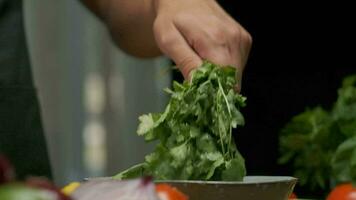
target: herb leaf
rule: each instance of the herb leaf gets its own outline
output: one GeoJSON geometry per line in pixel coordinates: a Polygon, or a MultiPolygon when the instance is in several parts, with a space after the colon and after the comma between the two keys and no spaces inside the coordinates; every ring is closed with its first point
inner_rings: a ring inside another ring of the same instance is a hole
{"type": "Polygon", "coordinates": [[[331,184],[337,184],[345,182],[353,182],[356,186],[356,90],[356,74],[345,78],[341,87],[338,91],[338,98],[332,110],[329,111],[319,107],[307,110],[296,116],[282,129],[280,137],[280,148],[281,156],[279,160],[280,164],[292,163],[295,170],[295,176],[299,178],[300,185],[307,185],[311,190],[326,189],[330,189],[331,184]]]}
{"type": "Polygon", "coordinates": [[[239,109],[245,105],[246,98],[234,92],[234,86],[236,83],[235,76],[236,70],[232,67],[221,67],[205,60],[202,66],[195,70],[192,74],[192,79],[190,83],[186,82],[183,83],[173,82],[173,89],[164,89],[171,97],[164,113],[142,115],[139,119],[140,123],[137,131],[138,135],[144,136],[146,141],[151,141],[156,140],[158,143],[153,153],[146,156],[144,163],[135,166],[118,174],[113,178],[122,179],[133,178],[144,175],[149,175],[161,180],[173,179],[190,180],[213,180],[240,181],[245,176],[246,171],[243,157],[238,152],[232,137],[232,129],[244,125],[244,118],[239,109]]]}

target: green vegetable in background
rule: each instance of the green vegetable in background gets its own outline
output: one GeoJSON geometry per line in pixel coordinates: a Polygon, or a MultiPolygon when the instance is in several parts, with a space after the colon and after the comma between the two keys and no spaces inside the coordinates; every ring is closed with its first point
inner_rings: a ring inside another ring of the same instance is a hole
{"type": "Polygon", "coordinates": [[[285,164],[292,161],[294,169],[294,176],[299,177],[299,182],[302,186],[307,185],[313,190],[320,188],[325,189],[329,186],[331,170],[330,165],[331,158],[338,145],[343,141],[345,137],[339,134],[332,122],[333,122],[332,118],[328,112],[319,107],[307,110],[303,113],[296,116],[285,127],[281,132],[280,141],[280,150],[282,154],[278,163],[285,164]]]}
{"type": "Polygon", "coordinates": [[[332,110],[328,111],[319,107],[307,110],[303,113],[296,116],[282,129],[280,137],[280,148],[281,156],[279,160],[280,164],[292,163],[294,168],[294,175],[299,178],[300,185],[307,185],[311,190],[324,189],[329,189],[331,182],[338,183],[356,181],[356,114],[356,75],[345,78],[342,86],[338,92],[338,98],[332,110]]]}
{"type": "Polygon", "coordinates": [[[7,184],[0,186],[0,199],[3,200],[55,200],[58,198],[52,194],[46,191],[40,190],[41,189],[32,188],[22,184],[18,183],[10,183],[12,184],[7,184]]]}
{"type": "Polygon", "coordinates": [[[353,76],[350,76],[344,79],[342,86],[343,87],[338,90],[338,98],[336,103],[331,113],[332,116],[335,122],[339,129],[340,133],[348,137],[352,137],[352,136],[356,135],[356,75],[353,76]]]}
{"type": "Polygon", "coordinates": [[[232,135],[232,129],[244,125],[244,119],[239,109],[244,106],[246,98],[235,92],[233,87],[236,83],[235,76],[235,68],[229,67],[221,67],[207,61],[192,73],[192,79],[191,83],[185,82],[181,84],[177,82],[173,82],[173,90],[166,89],[166,92],[170,94],[171,98],[168,105],[163,113],[150,113],[139,117],[140,123],[137,131],[138,135],[144,136],[146,141],[159,141],[153,153],[150,154],[145,157],[145,162],[120,173],[113,178],[124,179],[132,178],[144,175],[149,175],[159,180],[177,179],[180,180],[214,180],[237,181],[242,180],[246,173],[244,160],[236,148],[232,135]]]}
{"type": "Polygon", "coordinates": [[[342,143],[337,149],[335,154],[332,159],[331,165],[332,167],[333,175],[338,183],[343,183],[352,182],[354,186],[355,184],[356,186],[356,136],[355,136],[351,138],[342,143]]]}
{"type": "Polygon", "coordinates": [[[345,78],[343,82],[343,87],[338,91],[339,97],[334,108],[333,107],[332,115],[339,130],[340,134],[344,135],[347,139],[340,144],[337,149],[332,159],[331,165],[332,169],[332,177],[336,184],[347,182],[351,182],[356,186],[356,75],[345,78]]]}

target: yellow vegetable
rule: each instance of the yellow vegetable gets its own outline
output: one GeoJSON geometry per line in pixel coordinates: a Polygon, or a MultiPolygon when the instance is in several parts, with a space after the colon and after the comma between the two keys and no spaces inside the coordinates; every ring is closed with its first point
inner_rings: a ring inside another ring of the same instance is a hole
{"type": "Polygon", "coordinates": [[[61,191],[65,194],[69,196],[70,195],[80,186],[80,183],[78,182],[73,182],[69,184],[64,187],[63,187],[61,191]]]}

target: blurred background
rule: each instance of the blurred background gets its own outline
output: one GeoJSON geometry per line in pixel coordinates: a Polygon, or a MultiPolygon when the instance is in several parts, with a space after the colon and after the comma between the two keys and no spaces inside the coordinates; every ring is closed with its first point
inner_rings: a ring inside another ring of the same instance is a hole
{"type": "Polygon", "coordinates": [[[136,129],[139,115],[144,113],[160,111],[164,108],[168,97],[161,90],[169,85],[172,80],[168,69],[171,65],[166,58],[159,58],[151,60],[141,60],[126,55],[113,45],[103,24],[92,14],[77,1],[69,0],[32,0],[24,2],[27,35],[34,76],[39,95],[42,112],[43,123],[47,139],[54,174],[55,182],[60,185],[76,180],[80,180],[84,177],[112,175],[132,165],[143,161],[144,155],[151,151],[152,146],[144,143],[143,138],[136,136],[136,129]]]}

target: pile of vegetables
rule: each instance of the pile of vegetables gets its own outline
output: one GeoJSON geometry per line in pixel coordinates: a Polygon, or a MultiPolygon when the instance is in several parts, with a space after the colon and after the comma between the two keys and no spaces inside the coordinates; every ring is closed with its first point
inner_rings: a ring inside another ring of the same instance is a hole
{"type": "Polygon", "coordinates": [[[176,188],[169,185],[163,183],[155,185],[150,177],[143,177],[141,178],[121,181],[109,179],[94,179],[83,183],[71,193],[72,197],[77,200],[188,200],[189,198],[184,194],[176,188]]]}
{"type": "Polygon", "coordinates": [[[292,163],[294,167],[295,176],[299,178],[299,183],[310,188],[312,190],[324,189],[329,190],[337,185],[345,183],[353,183],[356,187],[356,75],[345,78],[341,87],[338,91],[338,99],[331,110],[326,110],[320,107],[309,109],[293,118],[285,127],[281,132],[280,139],[280,150],[282,155],[279,160],[280,164],[292,163]]]}
{"type": "Polygon", "coordinates": [[[236,83],[235,76],[236,72],[234,67],[222,67],[207,61],[192,73],[191,82],[185,82],[181,84],[177,82],[173,82],[173,90],[168,89],[164,90],[172,97],[163,113],[150,113],[139,117],[140,123],[137,132],[139,136],[143,136],[147,142],[158,141],[154,152],[146,156],[144,162],[133,167],[118,174],[113,178],[120,179],[125,179],[143,176],[151,176],[159,180],[211,180],[240,181],[245,176],[246,172],[244,160],[236,148],[232,135],[232,129],[244,125],[244,119],[239,109],[244,106],[246,98],[235,92],[234,87],[236,83]]]}
{"type": "Polygon", "coordinates": [[[44,178],[40,177],[30,177],[23,181],[15,180],[15,170],[5,156],[0,154],[0,199],[3,200],[70,200],[71,198],[63,193],[52,183],[48,180],[44,178]]]}
{"type": "Polygon", "coordinates": [[[98,180],[90,180],[84,183],[74,182],[66,186],[61,190],[48,180],[42,177],[30,177],[23,181],[15,180],[15,176],[14,169],[9,161],[5,157],[0,154],[0,200],[70,200],[74,199],[79,200],[129,200],[188,200],[189,198],[175,187],[162,183],[155,185],[150,177],[144,177],[137,179],[124,181],[106,180],[96,179],[98,180]]]}

